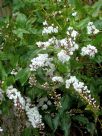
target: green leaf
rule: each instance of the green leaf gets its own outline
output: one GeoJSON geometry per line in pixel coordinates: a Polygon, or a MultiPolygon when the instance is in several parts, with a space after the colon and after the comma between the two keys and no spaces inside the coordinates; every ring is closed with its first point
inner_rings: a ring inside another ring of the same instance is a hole
{"type": "Polygon", "coordinates": [[[16,76],[15,79],[20,81],[22,85],[23,86],[28,79],[30,75],[30,70],[27,68],[20,70],[16,76]]]}
{"type": "Polygon", "coordinates": [[[62,106],[60,110],[60,114],[62,114],[64,111],[69,109],[71,105],[70,97],[68,95],[64,95],[66,96],[63,96],[61,100],[61,104],[62,106]]]}
{"type": "Polygon", "coordinates": [[[44,118],[49,127],[53,130],[54,130],[53,121],[50,115],[45,115],[45,117],[44,118]]]}
{"type": "Polygon", "coordinates": [[[24,28],[26,24],[27,20],[27,18],[24,14],[20,13],[17,13],[17,15],[16,22],[17,26],[24,28]]]}
{"type": "Polygon", "coordinates": [[[54,133],[55,132],[59,124],[60,120],[60,115],[58,113],[53,120],[54,129],[54,133]]]}
{"type": "Polygon", "coordinates": [[[37,97],[41,97],[46,95],[46,92],[45,91],[40,89],[41,88],[36,88],[39,86],[35,87],[34,87],[30,89],[27,91],[27,95],[32,99],[36,98],[37,97]]]}
{"type": "Polygon", "coordinates": [[[23,34],[29,34],[29,32],[27,30],[20,28],[13,30],[13,33],[16,34],[19,38],[23,38],[23,34]]]}
{"type": "Polygon", "coordinates": [[[0,60],[8,60],[8,55],[5,53],[0,51],[0,60]]]}
{"type": "Polygon", "coordinates": [[[29,127],[30,128],[25,128],[22,134],[20,135],[23,136],[32,136],[32,135],[36,136],[40,136],[38,129],[29,127]]]}
{"type": "Polygon", "coordinates": [[[64,136],[69,136],[70,135],[70,131],[71,121],[69,114],[66,114],[64,113],[61,119],[61,128],[62,128],[64,132],[64,136]]]}
{"type": "Polygon", "coordinates": [[[88,119],[84,116],[76,115],[78,116],[74,116],[73,119],[84,125],[88,124],[89,123],[88,119]]]}
{"type": "Polygon", "coordinates": [[[27,128],[26,127],[21,135],[22,136],[29,136],[27,135],[31,136],[31,129],[27,128]]]}
{"type": "Polygon", "coordinates": [[[1,61],[0,64],[0,79],[5,80],[5,79],[7,76],[6,70],[5,69],[1,61]]]}
{"type": "Polygon", "coordinates": [[[81,29],[85,28],[90,20],[90,18],[88,17],[86,18],[82,20],[81,19],[79,23],[78,21],[77,27],[80,29],[81,29]]]}
{"type": "Polygon", "coordinates": [[[90,131],[91,135],[94,135],[96,133],[97,135],[97,132],[95,124],[90,122],[91,123],[88,123],[86,127],[89,133],[90,131]]]}
{"type": "Polygon", "coordinates": [[[56,64],[56,66],[59,72],[64,74],[65,73],[67,72],[68,74],[70,71],[70,63],[68,62],[65,64],[60,63],[62,62],[57,61],[56,64]]]}
{"type": "Polygon", "coordinates": [[[92,13],[92,17],[96,17],[100,15],[98,14],[101,13],[102,3],[102,1],[100,0],[99,0],[93,5],[92,9],[93,7],[92,13]]]}

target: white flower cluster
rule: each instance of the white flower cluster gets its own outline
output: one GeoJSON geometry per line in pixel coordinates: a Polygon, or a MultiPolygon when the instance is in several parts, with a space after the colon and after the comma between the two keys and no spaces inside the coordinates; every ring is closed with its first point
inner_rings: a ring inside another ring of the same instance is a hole
{"type": "Polygon", "coordinates": [[[34,128],[40,127],[39,126],[41,123],[42,122],[41,115],[40,115],[38,110],[36,106],[33,106],[33,108],[30,102],[32,101],[28,98],[27,99],[27,103],[25,100],[21,95],[19,91],[15,88],[12,87],[14,86],[9,86],[11,87],[8,87],[7,91],[7,95],[10,100],[13,100],[14,104],[14,106],[15,106],[20,109],[22,109],[26,112],[28,119],[31,123],[34,128]]]}
{"type": "Polygon", "coordinates": [[[62,77],[60,76],[54,76],[53,78],[52,76],[52,81],[55,82],[63,83],[64,81],[62,77]]]}
{"type": "Polygon", "coordinates": [[[65,62],[69,61],[70,57],[65,50],[61,50],[57,55],[59,60],[63,63],[65,63],[65,62]]]}
{"type": "Polygon", "coordinates": [[[67,80],[66,81],[66,88],[68,89],[71,85],[72,84],[75,90],[81,93],[83,91],[90,91],[87,89],[87,85],[86,87],[83,82],[79,82],[79,80],[74,76],[69,76],[71,77],[67,80]]]}
{"type": "MultiPolygon", "coordinates": [[[[71,55],[73,55],[73,52],[79,48],[78,44],[75,42],[77,35],[78,37],[78,33],[77,31],[72,28],[74,27],[69,27],[67,31],[67,36],[68,34],[69,38],[68,37],[63,39],[59,39],[59,40],[54,37],[50,38],[48,41],[42,42],[40,41],[36,43],[38,46],[39,47],[45,49],[50,46],[53,45],[55,49],[56,48],[63,48],[57,55],[58,59],[63,63],[67,62],[68,61],[69,61],[71,55]]],[[[47,22],[45,21],[43,24],[43,25],[48,26],[47,22]]],[[[35,68],[31,65],[30,64],[31,70],[35,68]]],[[[34,61],[33,59],[32,62],[34,61]]]]}
{"type": "Polygon", "coordinates": [[[53,24],[50,26],[49,27],[47,21],[45,21],[44,23],[43,21],[44,29],[43,27],[42,35],[45,34],[58,33],[58,25],[56,28],[53,24]]]}
{"type": "Polygon", "coordinates": [[[3,132],[3,130],[0,126],[0,132],[3,132]]]}
{"type": "Polygon", "coordinates": [[[68,51],[70,55],[72,55],[74,51],[78,49],[78,44],[76,44],[74,40],[71,38],[67,39],[67,38],[63,39],[62,38],[59,42],[58,40],[58,44],[61,45],[58,47],[63,47],[64,48],[68,51]]]}
{"type": "Polygon", "coordinates": [[[31,122],[31,123],[34,128],[38,128],[42,123],[42,117],[39,113],[38,108],[35,106],[31,108],[30,106],[31,106],[30,102],[27,102],[26,105],[26,109],[25,107],[26,112],[29,122],[31,122]]]}
{"type": "Polygon", "coordinates": [[[79,33],[72,28],[74,27],[68,27],[67,32],[68,37],[69,36],[75,40],[78,34],[79,33]]]}
{"type": "Polygon", "coordinates": [[[38,54],[38,57],[34,58],[31,60],[31,64],[29,65],[30,67],[31,72],[32,71],[36,71],[38,68],[43,67],[41,68],[46,67],[50,67],[51,66],[51,62],[53,59],[52,58],[48,58],[48,54],[38,54]]]}
{"type": "Polygon", "coordinates": [[[68,34],[69,38],[65,38],[58,41],[58,45],[61,45],[59,46],[63,48],[66,50],[62,50],[59,54],[58,52],[58,57],[60,61],[61,59],[62,63],[63,63],[67,61],[69,61],[71,55],[73,55],[73,52],[79,48],[78,43],[77,45],[75,41],[78,34],[79,33],[72,28],[74,27],[69,27],[67,31],[67,36],[68,34]]]}
{"type": "Polygon", "coordinates": [[[61,47],[68,51],[69,53],[69,55],[73,55],[73,52],[78,49],[78,44],[76,44],[74,40],[72,38],[68,38],[60,39],[59,40],[54,37],[50,38],[48,41],[44,42],[40,41],[35,43],[39,46],[37,47],[45,49],[48,47],[52,45],[54,45],[54,48],[61,48],[61,47]]]}
{"type": "Polygon", "coordinates": [[[67,80],[66,81],[66,87],[67,89],[70,88],[71,84],[72,85],[74,89],[86,99],[89,103],[90,104],[94,106],[95,107],[97,107],[96,102],[96,101],[91,95],[91,93],[87,86],[82,82],[81,82],[74,76],[69,76],[71,77],[67,80]]]}
{"type": "Polygon", "coordinates": [[[13,100],[15,106],[20,109],[25,109],[25,99],[22,97],[20,92],[15,88],[12,87],[14,86],[9,86],[7,89],[7,97],[11,100],[13,100]]]}
{"type": "Polygon", "coordinates": [[[56,43],[57,39],[54,37],[50,38],[48,41],[42,42],[43,41],[36,42],[37,46],[40,48],[41,48],[45,49],[51,45],[54,45],[56,43]]]}
{"type": "Polygon", "coordinates": [[[88,46],[82,48],[81,50],[81,54],[82,56],[89,55],[90,57],[94,57],[97,52],[98,52],[95,46],[93,46],[89,44],[90,45],[86,45],[88,46]]]}
{"type": "Polygon", "coordinates": [[[95,34],[99,33],[99,31],[95,26],[93,23],[94,22],[89,22],[87,26],[87,33],[90,34],[95,34]]]}
{"type": "Polygon", "coordinates": [[[66,63],[64,62],[69,61],[71,55],[73,55],[73,52],[79,48],[78,45],[79,44],[76,44],[74,40],[70,38],[68,39],[66,38],[59,41],[60,48],[61,47],[62,47],[66,50],[61,50],[57,55],[59,60],[63,63],[66,63]]]}
{"type": "Polygon", "coordinates": [[[47,110],[48,109],[48,105],[49,106],[52,104],[50,100],[49,101],[47,97],[43,97],[37,100],[38,104],[37,107],[40,108],[40,106],[42,110],[47,110]]]}

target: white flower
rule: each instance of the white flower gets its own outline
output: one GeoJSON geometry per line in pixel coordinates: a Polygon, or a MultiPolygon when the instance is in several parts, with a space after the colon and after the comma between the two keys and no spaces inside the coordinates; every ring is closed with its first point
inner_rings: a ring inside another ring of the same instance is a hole
{"type": "Polygon", "coordinates": [[[61,50],[57,55],[59,60],[63,63],[67,62],[68,60],[69,62],[70,56],[66,54],[68,53],[64,50],[61,50]]]}
{"type": "Polygon", "coordinates": [[[11,100],[13,100],[15,106],[18,106],[18,102],[19,103],[21,107],[19,108],[24,109],[25,107],[25,100],[21,95],[19,91],[15,88],[12,87],[14,86],[9,86],[7,89],[6,94],[7,92],[7,97],[11,100]]]}
{"type": "Polygon", "coordinates": [[[38,68],[43,67],[48,67],[49,66],[50,68],[51,62],[53,59],[52,58],[48,58],[48,54],[38,54],[38,57],[34,58],[31,60],[31,64],[29,65],[30,67],[31,72],[32,71],[36,71],[38,68]]]}
{"type": "Polygon", "coordinates": [[[13,88],[13,86],[11,86],[7,88],[7,94],[8,98],[13,100],[15,106],[18,106],[18,108],[20,108],[26,111],[26,112],[29,122],[31,122],[32,126],[35,128],[39,127],[39,126],[42,122],[42,117],[39,113],[38,108],[35,106],[32,107],[30,98],[26,98],[26,102],[25,100],[21,95],[16,88],[13,88]],[[18,104],[19,102],[19,105],[18,104]]]}
{"type": "Polygon", "coordinates": [[[62,77],[58,76],[54,76],[52,79],[53,82],[59,82],[63,83],[63,81],[64,81],[62,77]]]}
{"type": "Polygon", "coordinates": [[[95,26],[93,23],[94,22],[89,22],[87,26],[87,33],[90,34],[95,34],[99,33],[99,31],[95,26]]]}
{"type": "Polygon", "coordinates": [[[38,108],[34,105],[35,106],[31,105],[31,99],[27,97],[26,100],[26,104],[25,108],[26,114],[28,118],[29,121],[34,128],[38,128],[42,123],[42,117],[39,113],[38,108]]]}
{"type": "Polygon", "coordinates": [[[71,37],[73,37],[75,39],[78,34],[78,32],[74,30],[71,32],[71,37]]]}
{"type": "Polygon", "coordinates": [[[60,45],[63,47],[67,47],[68,43],[67,42],[67,38],[59,40],[60,45]]]}
{"type": "Polygon", "coordinates": [[[43,22],[44,27],[45,26],[49,25],[48,24],[46,20],[43,22]]]}
{"type": "Polygon", "coordinates": [[[72,83],[78,82],[77,78],[74,76],[70,76],[70,79],[66,80],[66,88],[69,88],[72,83]]]}
{"type": "Polygon", "coordinates": [[[93,46],[89,44],[90,45],[86,45],[88,46],[82,48],[81,50],[81,54],[82,56],[89,55],[90,57],[94,57],[97,52],[98,52],[95,46],[93,46]]]}
{"type": "Polygon", "coordinates": [[[73,85],[74,89],[79,92],[81,92],[82,91],[84,87],[84,83],[82,82],[74,82],[73,85]]]}
{"type": "Polygon", "coordinates": [[[42,34],[49,34],[54,33],[58,33],[58,27],[54,27],[52,24],[51,26],[47,26],[43,28],[42,34]]]}
{"type": "Polygon", "coordinates": [[[3,132],[3,130],[0,126],[0,132],[3,132]]]}
{"type": "Polygon", "coordinates": [[[70,76],[69,79],[66,80],[66,87],[68,90],[71,84],[75,90],[76,91],[80,94],[82,95],[80,96],[83,96],[89,103],[90,104],[94,105],[96,108],[96,104],[95,106],[96,102],[94,98],[92,98],[90,91],[89,89],[88,91],[88,88],[84,83],[79,81],[75,76],[70,76]]]}
{"type": "Polygon", "coordinates": [[[11,74],[11,75],[15,75],[14,76],[18,74],[18,72],[22,69],[20,67],[16,67],[16,69],[12,69],[11,74]]]}
{"type": "Polygon", "coordinates": [[[67,30],[67,35],[69,36],[75,40],[78,34],[79,33],[72,28],[74,27],[69,26],[67,30]]]}
{"type": "Polygon", "coordinates": [[[51,45],[55,44],[55,43],[57,39],[54,37],[50,38],[48,41],[42,42],[41,41],[37,42],[36,43],[39,48],[41,48],[45,49],[51,45]]]}
{"type": "Polygon", "coordinates": [[[26,108],[26,112],[29,122],[31,122],[32,126],[35,128],[39,127],[39,126],[42,122],[42,117],[39,113],[38,108],[34,106],[35,107],[30,108],[29,105],[30,104],[26,105],[27,107],[26,108]]]}
{"type": "Polygon", "coordinates": [[[75,17],[77,14],[77,12],[73,12],[72,15],[73,16],[75,17]]]}
{"type": "Polygon", "coordinates": [[[66,80],[65,84],[66,82],[66,88],[69,89],[70,85],[70,81],[68,80],[66,80]]]}
{"type": "Polygon", "coordinates": [[[87,86],[85,86],[83,82],[79,82],[79,80],[74,76],[70,76],[70,78],[66,80],[66,87],[67,89],[71,86],[69,85],[73,85],[74,89],[79,92],[80,92],[81,94],[82,90],[87,91],[87,86]]]}
{"type": "Polygon", "coordinates": [[[17,73],[16,69],[14,69],[11,71],[11,75],[17,75],[18,71],[17,73]]]}

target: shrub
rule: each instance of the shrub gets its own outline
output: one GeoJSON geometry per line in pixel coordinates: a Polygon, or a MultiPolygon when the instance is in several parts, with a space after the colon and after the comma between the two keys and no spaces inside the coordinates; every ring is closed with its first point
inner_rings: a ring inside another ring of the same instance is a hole
{"type": "Polygon", "coordinates": [[[12,4],[12,15],[0,18],[0,31],[1,29],[0,38],[0,127],[0,131],[1,135],[33,136],[33,135],[37,136],[41,135],[45,136],[83,136],[97,136],[102,134],[101,129],[102,125],[101,120],[102,113],[101,108],[102,80],[101,71],[102,73],[102,42],[101,38],[102,34],[102,19],[100,10],[102,5],[101,0],[94,3],[88,3],[77,0],[70,0],[66,1],[56,0],[14,0],[12,4]]]}

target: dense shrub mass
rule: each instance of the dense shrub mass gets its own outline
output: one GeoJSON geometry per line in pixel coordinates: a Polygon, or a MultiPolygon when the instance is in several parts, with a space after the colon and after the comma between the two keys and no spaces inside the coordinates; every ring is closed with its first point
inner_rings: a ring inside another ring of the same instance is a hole
{"type": "Polygon", "coordinates": [[[1,17],[0,20],[0,88],[0,135],[3,136],[102,136],[102,119],[101,121],[102,113],[101,105],[102,83],[102,18],[101,14],[102,2],[101,0],[96,1],[66,0],[13,0],[15,1],[5,0],[4,3],[9,4],[12,8],[12,14],[9,16],[1,17]]]}

